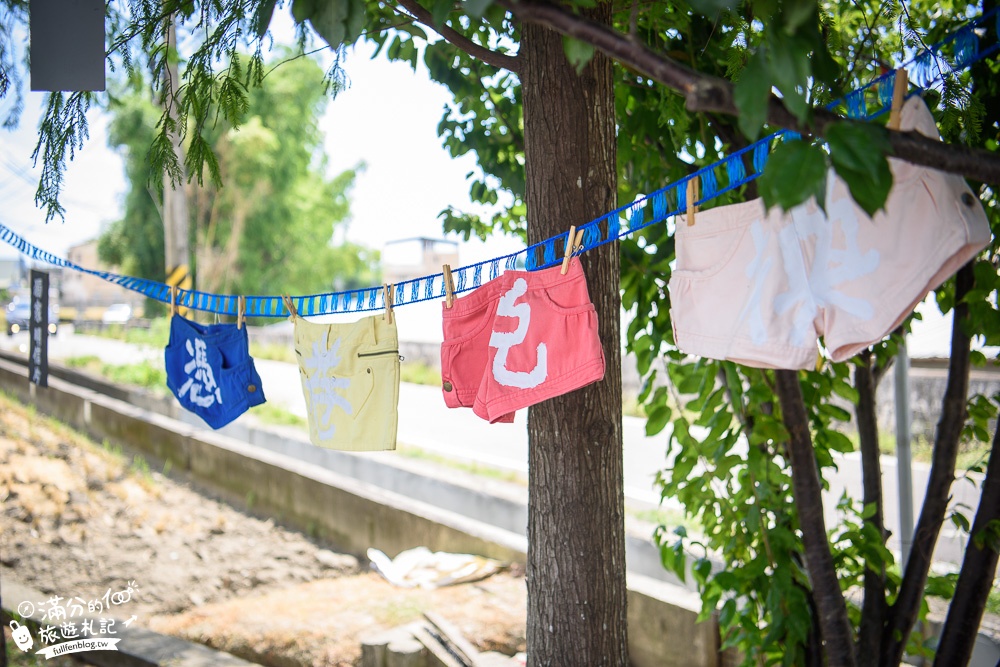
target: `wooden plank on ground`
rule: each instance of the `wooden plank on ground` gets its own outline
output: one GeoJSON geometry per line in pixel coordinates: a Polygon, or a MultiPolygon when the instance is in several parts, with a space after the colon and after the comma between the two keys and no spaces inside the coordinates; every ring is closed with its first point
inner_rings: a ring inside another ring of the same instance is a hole
{"type": "Polygon", "coordinates": [[[456,626],[435,612],[424,612],[424,616],[448,643],[453,651],[471,667],[477,667],[477,660],[479,652],[461,633],[456,626]]]}

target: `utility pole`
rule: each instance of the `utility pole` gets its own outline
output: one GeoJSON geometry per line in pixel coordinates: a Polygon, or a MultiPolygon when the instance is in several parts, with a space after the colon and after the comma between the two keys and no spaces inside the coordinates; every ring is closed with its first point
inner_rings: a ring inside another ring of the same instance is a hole
{"type": "MultiPolygon", "coordinates": [[[[176,184],[172,182],[169,174],[165,172],[163,180],[163,200],[162,213],[164,230],[166,283],[187,290],[193,289],[193,279],[190,272],[189,215],[186,194],[184,187],[185,181],[183,149],[179,130],[171,133],[172,145],[180,163],[181,181],[176,184]]],[[[166,30],[166,53],[165,80],[163,86],[163,104],[173,118],[178,119],[178,107],[176,97],[179,82],[176,28],[172,15],[166,30]]]]}

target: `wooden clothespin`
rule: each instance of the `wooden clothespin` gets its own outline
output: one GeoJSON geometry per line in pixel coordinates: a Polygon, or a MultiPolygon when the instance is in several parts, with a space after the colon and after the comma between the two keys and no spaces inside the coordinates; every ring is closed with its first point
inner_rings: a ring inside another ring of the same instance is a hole
{"type": "Polygon", "coordinates": [[[448,264],[443,265],[443,276],[445,292],[445,299],[446,307],[450,309],[452,307],[454,299],[454,286],[452,274],[449,263],[448,264]]]}
{"type": "Polygon", "coordinates": [[[174,316],[178,314],[177,307],[176,303],[179,289],[177,285],[171,285],[170,290],[171,298],[170,302],[171,310],[171,315],[174,316]]]}
{"type": "Polygon", "coordinates": [[[562,262],[561,271],[563,275],[567,273],[573,250],[576,231],[575,226],[570,226],[568,234],[565,243],[564,257],[562,262]]]}
{"type": "Polygon", "coordinates": [[[393,288],[393,284],[387,284],[383,283],[383,296],[385,308],[384,319],[391,325],[393,321],[393,296],[392,292],[393,288]]]}
{"type": "Polygon", "coordinates": [[[238,329],[242,329],[242,328],[245,323],[246,301],[244,296],[239,296],[238,299],[237,325],[238,329]]]}
{"type": "Polygon", "coordinates": [[[889,120],[887,126],[891,130],[898,130],[901,122],[901,113],[908,87],[908,72],[903,68],[898,68],[895,73],[892,101],[889,120]]]}
{"type": "Polygon", "coordinates": [[[293,320],[297,318],[298,316],[297,310],[294,305],[293,299],[288,295],[282,295],[283,301],[293,320]]]}
{"type": "Polygon", "coordinates": [[[561,268],[561,274],[565,275],[567,273],[573,253],[582,246],[584,230],[577,231],[575,226],[571,226],[568,233],[565,243],[565,247],[564,256],[561,268]]]}
{"type": "Polygon", "coordinates": [[[700,177],[694,176],[687,181],[686,199],[687,203],[687,226],[694,226],[695,222],[695,215],[697,211],[697,207],[695,203],[700,197],[700,177]]]}

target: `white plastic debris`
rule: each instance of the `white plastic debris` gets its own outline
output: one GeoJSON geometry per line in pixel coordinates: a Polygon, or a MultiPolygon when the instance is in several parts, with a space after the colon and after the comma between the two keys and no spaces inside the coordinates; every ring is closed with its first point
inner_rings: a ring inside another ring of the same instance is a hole
{"type": "Polygon", "coordinates": [[[468,554],[455,554],[443,552],[432,552],[425,547],[417,547],[399,553],[395,559],[391,559],[378,549],[370,548],[366,552],[373,566],[387,581],[398,587],[431,589],[454,584],[470,582],[484,579],[503,569],[503,565],[496,560],[468,554]]]}

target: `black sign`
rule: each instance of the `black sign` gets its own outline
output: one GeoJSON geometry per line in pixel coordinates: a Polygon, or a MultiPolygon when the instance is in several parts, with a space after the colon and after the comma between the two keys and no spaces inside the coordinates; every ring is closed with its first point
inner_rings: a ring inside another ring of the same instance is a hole
{"type": "Polygon", "coordinates": [[[103,91],[105,87],[105,0],[29,0],[29,30],[31,51],[30,68],[31,91],[103,91]]]}
{"type": "Polygon", "coordinates": [[[47,357],[48,325],[49,306],[48,302],[49,292],[49,277],[47,272],[32,270],[30,274],[31,296],[30,327],[29,325],[30,337],[29,378],[30,382],[43,387],[47,386],[48,361],[47,357]]]}

